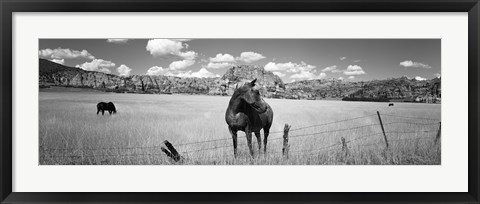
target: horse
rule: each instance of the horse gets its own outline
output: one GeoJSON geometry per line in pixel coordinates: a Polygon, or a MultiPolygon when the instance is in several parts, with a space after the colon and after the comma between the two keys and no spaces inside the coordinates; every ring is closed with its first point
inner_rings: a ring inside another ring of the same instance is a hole
{"type": "Polygon", "coordinates": [[[105,113],[103,112],[108,111],[111,116],[112,112],[114,114],[117,112],[116,109],[115,105],[111,102],[105,103],[106,102],[101,102],[97,104],[97,116],[101,110],[103,116],[104,114],[105,113]]]}
{"type": "Polygon", "coordinates": [[[393,102],[392,104],[391,102],[389,105],[390,108],[390,106],[394,106],[393,102]]]}
{"type": "Polygon", "coordinates": [[[260,95],[259,90],[254,88],[257,79],[254,80],[245,84],[241,88],[236,88],[230,100],[225,114],[225,118],[228,128],[233,140],[234,153],[235,159],[237,156],[237,131],[244,131],[246,135],[250,155],[253,157],[252,137],[252,131],[257,138],[259,153],[261,149],[261,143],[260,130],[263,129],[264,135],[264,152],[266,155],[267,142],[269,131],[273,121],[273,111],[268,103],[263,100],[260,95]]]}

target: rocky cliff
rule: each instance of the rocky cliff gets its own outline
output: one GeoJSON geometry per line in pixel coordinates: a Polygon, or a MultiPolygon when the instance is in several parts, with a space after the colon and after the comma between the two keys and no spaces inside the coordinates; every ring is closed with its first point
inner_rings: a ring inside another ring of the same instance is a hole
{"type": "Polygon", "coordinates": [[[377,80],[358,82],[350,82],[334,79],[320,79],[294,82],[286,84],[286,93],[283,95],[287,98],[298,99],[322,99],[322,98],[365,101],[398,101],[421,102],[430,102],[428,103],[440,102],[441,94],[441,79],[437,78],[429,80],[424,80],[420,81],[415,79],[410,79],[406,77],[399,77],[401,78],[396,78],[381,80],[377,80]]]}
{"type": "Polygon", "coordinates": [[[284,92],[285,86],[281,78],[269,71],[265,71],[263,67],[255,66],[239,65],[241,66],[234,66],[226,71],[226,72],[221,78],[225,85],[226,95],[232,95],[236,86],[240,86],[246,82],[256,78],[257,80],[257,86],[261,86],[260,91],[264,97],[271,97],[276,94],[280,92],[284,92]]]}
{"type": "Polygon", "coordinates": [[[184,78],[168,76],[158,76],[136,75],[124,77],[98,72],[86,71],[81,69],[68,67],[45,60],[40,59],[40,73],[39,77],[40,87],[57,86],[77,87],[101,89],[107,91],[123,93],[123,92],[134,93],[168,93],[166,94],[177,93],[206,94],[222,94],[220,78],[207,78],[203,79],[197,78],[184,78]]]}
{"type": "Polygon", "coordinates": [[[344,100],[360,100],[365,99],[385,101],[403,101],[416,102],[439,103],[441,100],[441,78],[436,78],[429,80],[422,80],[410,79],[406,77],[397,78],[384,80],[376,80],[368,82],[364,82],[356,85],[360,87],[358,90],[348,94],[344,100]]]}
{"type": "Polygon", "coordinates": [[[41,87],[47,87],[52,85],[57,86],[79,87],[88,88],[102,89],[106,91],[136,93],[164,93],[168,94],[175,93],[201,94],[218,95],[232,95],[236,86],[240,86],[247,81],[257,78],[257,84],[261,86],[261,93],[265,96],[275,93],[277,89],[283,89],[284,86],[282,80],[271,72],[265,71],[262,67],[241,65],[241,66],[232,66],[222,78],[185,78],[170,76],[160,76],[136,75],[124,77],[98,72],[86,71],[81,69],[64,66],[44,59],[40,59],[39,66],[39,82],[41,87]]]}
{"type": "Polygon", "coordinates": [[[86,71],[81,69],[64,66],[44,59],[40,59],[39,65],[39,82],[41,88],[52,86],[61,86],[91,88],[112,92],[171,94],[175,93],[221,95],[232,95],[236,86],[240,85],[257,77],[257,82],[264,97],[273,98],[302,99],[335,99],[371,101],[404,101],[438,103],[441,97],[441,79],[437,78],[430,80],[419,81],[405,77],[382,80],[377,80],[361,82],[352,82],[334,79],[326,79],[308,80],[289,83],[283,83],[282,79],[262,67],[249,65],[231,66],[223,76],[218,78],[184,78],[169,76],[136,75],[124,77],[98,72],[86,71]]]}

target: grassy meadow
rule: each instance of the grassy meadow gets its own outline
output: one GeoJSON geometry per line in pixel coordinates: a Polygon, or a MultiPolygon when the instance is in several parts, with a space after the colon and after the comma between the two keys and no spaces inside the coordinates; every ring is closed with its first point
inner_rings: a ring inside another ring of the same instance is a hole
{"type": "Polygon", "coordinates": [[[387,103],[270,99],[264,99],[273,109],[274,117],[267,148],[268,153],[258,152],[256,138],[252,138],[255,151],[255,158],[249,156],[244,132],[238,132],[238,158],[234,158],[231,138],[224,117],[230,97],[194,95],[168,95],[122,94],[99,92],[93,90],[54,87],[40,90],[39,97],[39,164],[44,165],[160,165],[178,164],[169,159],[160,149],[164,140],[170,141],[185,159],[183,165],[244,165],[248,164],[261,165],[356,165],[436,165],[441,164],[441,142],[434,143],[441,117],[441,104],[431,104],[396,103],[392,108],[387,103]],[[102,101],[115,103],[117,110],[116,115],[96,115],[96,104],[102,101]],[[288,159],[282,156],[283,129],[286,122],[291,125],[289,144],[290,150],[288,159]],[[380,112],[389,144],[387,149],[376,111],[380,112]],[[341,137],[345,138],[347,148],[342,150],[341,137]]]}

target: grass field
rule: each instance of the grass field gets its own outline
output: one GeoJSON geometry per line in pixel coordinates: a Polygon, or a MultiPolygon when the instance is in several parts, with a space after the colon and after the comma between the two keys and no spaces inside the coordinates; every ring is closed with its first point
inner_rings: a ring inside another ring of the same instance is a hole
{"type": "Polygon", "coordinates": [[[249,156],[244,132],[239,132],[239,156],[234,159],[232,143],[224,117],[230,97],[190,95],[162,95],[120,94],[54,87],[50,89],[42,89],[39,94],[39,162],[43,165],[88,165],[92,164],[123,165],[160,165],[175,164],[159,150],[165,140],[170,141],[181,153],[185,160],[182,164],[227,165],[243,165],[247,164],[264,165],[335,165],[339,164],[362,165],[396,164],[405,165],[417,164],[426,165],[437,165],[441,163],[441,143],[434,144],[434,139],[437,133],[441,116],[441,104],[425,104],[395,103],[395,107],[388,107],[388,103],[329,101],[266,99],[275,113],[266,155],[257,150],[256,139],[253,135],[254,146],[256,155],[253,159],[249,156]],[[118,113],[114,115],[96,115],[96,104],[101,101],[111,101],[115,103],[118,113]],[[288,159],[282,156],[282,140],[284,123],[291,124],[290,139],[290,153],[288,159]],[[385,149],[385,142],[376,112],[380,112],[389,144],[389,148],[385,149]],[[347,141],[347,149],[342,151],[341,136],[347,141]],[[200,142],[209,140],[218,141],[181,145],[187,143],[200,142]]]}

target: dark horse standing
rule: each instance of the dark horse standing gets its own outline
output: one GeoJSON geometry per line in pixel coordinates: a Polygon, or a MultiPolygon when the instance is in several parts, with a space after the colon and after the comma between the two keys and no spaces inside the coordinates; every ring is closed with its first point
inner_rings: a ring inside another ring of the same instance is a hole
{"type": "Polygon", "coordinates": [[[232,136],[234,149],[234,156],[237,157],[237,131],[245,131],[250,154],[253,158],[252,136],[252,132],[254,132],[257,139],[259,152],[261,148],[261,143],[260,130],[263,129],[264,133],[264,153],[266,153],[267,141],[269,130],[272,124],[273,118],[273,112],[270,106],[262,99],[258,90],[254,88],[256,80],[255,78],[254,80],[235,90],[230,100],[225,117],[230,132],[232,136]]]}
{"type": "Polygon", "coordinates": [[[104,111],[108,111],[110,115],[111,113],[115,114],[116,113],[116,109],[115,105],[111,102],[105,103],[106,102],[101,102],[97,104],[97,116],[101,110],[102,114],[103,115],[104,115],[104,111]]]}

